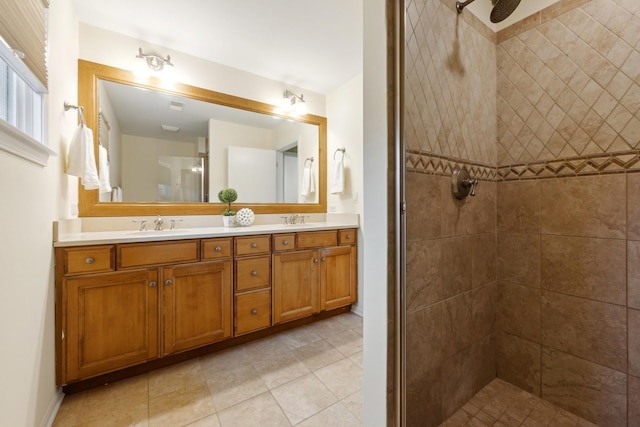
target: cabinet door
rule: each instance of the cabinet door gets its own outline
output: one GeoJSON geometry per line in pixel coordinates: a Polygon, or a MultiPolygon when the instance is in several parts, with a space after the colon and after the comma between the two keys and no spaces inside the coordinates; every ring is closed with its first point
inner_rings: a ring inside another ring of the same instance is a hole
{"type": "Polygon", "coordinates": [[[273,280],[272,284],[273,300],[273,316],[274,324],[280,323],[308,316],[319,311],[318,264],[319,262],[317,251],[300,251],[296,252],[273,255],[273,280]]]}
{"type": "Polygon", "coordinates": [[[230,261],[200,263],[164,268],[162,277],[164,314],[164,354],[181,351],[212,343],[231,336],[232,310],[232,292],[231,265],[230,261]]]}
{"type": "Polygon", "coordinates": [[[132,271],[107,273],[67,278],[63,282],[67,295],[66,343],[67,349],[67,381],[83,379],[139,363],[157,357],[159,352],[158,329],[158,303],[157,270],[134,270],[132,271]]]}
{"type": "Polygon", "coordinates": [[[321,310],[328,310],[349,305],[356,301],[357,285],[357,271],[356,248],[353,246],[343,246],[339,247],[327,248],[319,250],[320,265],[321,310]]]}

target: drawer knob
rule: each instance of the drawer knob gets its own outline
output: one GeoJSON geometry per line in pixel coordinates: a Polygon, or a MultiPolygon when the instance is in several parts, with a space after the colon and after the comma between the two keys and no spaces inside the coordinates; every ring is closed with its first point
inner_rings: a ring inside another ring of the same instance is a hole
{"type": "Polygon", "coordinates": [[[346,237],[346,239],[350,240],[352,238],[351,235],[352,234],[347,234],[346,237]]]}
{"type": "Polygon", "coordinates": [[[285,240],[281,243],[286,246],[287,244],[288,246],[288,240],[285,240]]]}
{"type": "Polygon", "coordinates": [[[221,252],[222,250],[223,249],[219,246],[218,246],[216,247],[215,248],[215,252],[221,252]]]}
{"type": "Polygon", "coordinates": [[[252,315],[256,315],[257,313],[257,309],[252,309],[251,312],[252,315]]]}
{"type": "Polygon", "coordinates": [[[172,285],[173,281],[172,283],[172,280],[169,279],[165,281],[165,285],[169,286],[172,285]]]}
{"type": "Polygon", "coordinates": [[[255,277],[256,275],[257,277],[258,273],[257,271],[253,271],[252,270],[251,275],[255,277]]]}
{"type": "Polygon", "coordinates": [[[257,246],[257,243],[252,243],[251,246],[253,248],[257,248],[258,244],[257,246]]]}
{"type": "Polygon", "coordinates": [[[157,283],[154,281],[153,281],[149,283],[149,286],[152,287],[156,287],[157,283]]]}
{"type": "Polygon", "coordinates": [[[87,264],[91,264],[95,261],[93,257],[89,257],[85,259],[85,263],[87,264]]]}

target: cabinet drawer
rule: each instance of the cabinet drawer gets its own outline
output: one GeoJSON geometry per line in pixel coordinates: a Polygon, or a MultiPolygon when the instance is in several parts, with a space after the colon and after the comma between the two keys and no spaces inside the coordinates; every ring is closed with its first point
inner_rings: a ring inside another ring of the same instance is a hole
{"type": "Polygon", "coordinates": [[[271,324],[271,293],[270,289],[267,289],[236,295],[235,326],[235,335],[238,336],[253,331],[269,327],[271,324]]]}
{"type": "Polygon", "coordinates": [[[97,246],[67,249],[64,250],[64,274],[78,274],[94,272],[102,272],[113,271],[115,268],[115,250],[112,244],[107,246],[97,246]]]}
{"type": "Polygon", "coordinates": [[[270,235],[265,235],[263,236],[257,236],[235,237],[235,252],[236,256],[269,254],[271,252],[270,243],[270,235]]]}
{"type": "Polygon", "coordinates": [[[118,245],[117,249],[118,253],[118,260],[117,265],[118,269],[168,264],[175,264],[199,261],[199,240],[190,240],[188,241],[178,241],[151,243],[137,243],[118,245]]]}
{"type": "Polygon", "coordinates": [[[210,239],[202,240],[202,260],[212,260],[217,259],[228,258],[232,256],[232,238],[222,238],[220,239],[210,239]]]}
{"type": "Polygon", "coordinates": [[[273,244],[274,252],[279,252],[291,250],[295,250],[295,234],[277,234],[273,236],[273,244]]]}
{"type": "Polygon", "coordinates": [[[337,232],[334,230],[332,231],[306,232],[297,234],[297,248],[300,249],[320,247],[335,246],[337,245],[337,232]]]}
{"type": "Polygon", "coordinates": [[[357,230],[353,229],[346,229],[344,230],[339,230],[338,241],[339,245],[343,245],[356,244],[357,242],[357,230]]]}
{"type": "Polygon", "coordinates": [[[270,286],[271,271],[270,270],[270,256],[265,257],[241,259],[235,260],[236,270],[236,292],[252,289],[270,286]]]}

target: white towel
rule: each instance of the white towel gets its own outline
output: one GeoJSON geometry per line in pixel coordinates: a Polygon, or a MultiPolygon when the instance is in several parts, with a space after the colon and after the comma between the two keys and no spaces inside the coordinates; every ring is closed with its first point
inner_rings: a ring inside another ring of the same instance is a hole
{"type": "Polygon", "coordinates": [[[99,193],[109,193],[113,190],[110,185],[110,179],[109,168],[108,153],[107,149],[100,145],[99,148],[99,193]]]}
{"type": "Polygon", "coordinates": [[[311,194],[315,192],[315,187],[314,176],[310,166],[306,166],[303,171],[303,177],[300,190],[300,196],[307,197],[311,194]]]}
{"type": "Polygon", "coordinates": [[[332,194],[341,194],[344,190],[344,166],[343,159],[341,159],[334,162],[332,166],[330,193],[332,194]]]}
{"type": "Polygon", "coordinates": [[[75,131],[71,142],[69,148],[67,168],[67,174],[80,177],[82,181],[83,186],[88,190],[98,189],[100,183],[97,171],[93,143],[93,131],[85,125],[80,125],[75,131]]]}

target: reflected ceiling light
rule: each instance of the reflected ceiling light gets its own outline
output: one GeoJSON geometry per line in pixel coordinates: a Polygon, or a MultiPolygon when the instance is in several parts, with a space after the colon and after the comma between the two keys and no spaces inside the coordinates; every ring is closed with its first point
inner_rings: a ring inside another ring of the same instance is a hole
{"type": "Polygon", "coordinates": [[[298,115],[304,115],[308,112],[305,100],[304,99],[304,94],[298,95],[288,90],[284,90],[281,106],[284,112],[291,113],[298,115]]]}
{"type": "Polygon", "coordinates": [[[136,58],[144,59],[149,69],[153,70],[155,72],[159,72],[164,69],[165,65],[173,67],[175,65],[171,63],[170,55],[167,55],[166,59],[156,55],[152,54],[145,54],[141,48],[139,48],[139,52],[136,58]]]}
{"type": "Polygon", "coordinates": [[[164,124],[161,124],[161,128],[165,131],[173,132],[177,132],[181,129],[179,127],[175,126],[168,125],[164,124]]]}

